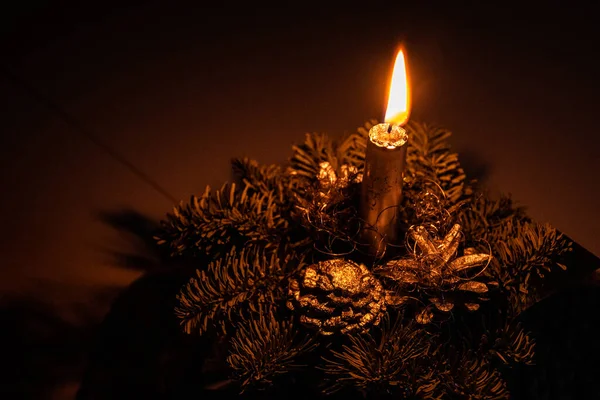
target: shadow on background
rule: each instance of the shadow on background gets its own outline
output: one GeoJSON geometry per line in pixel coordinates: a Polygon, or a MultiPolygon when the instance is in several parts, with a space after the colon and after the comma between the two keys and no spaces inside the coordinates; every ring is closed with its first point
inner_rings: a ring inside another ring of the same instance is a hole
{"type": "Polygon", "coordinates": [[[128,242],[129,246],[132,250],[127,252],[116,250],[104,249],[110,256],[114,264],[121,267],[148,272],[159,269],[172,261],[167,250],[156,245],[154,238],[155,234],[159,228],[159,224],[150,218],[130,209],[115,211],[103,211],[98,213],[96,217],[102,222],[121,233],[124,240],[128,242]]]}
{"type": "Polygon", "coordinates": [[[597,359],[600,355],[600,345],[597,338],[600,333],[600,288],[589,286],[579,286],[553,295],[533,306],[521,316],[526,328],[531,330],[536,341],[536,365],[528,369],[524,369],[521,378],[522,390],[518,398],[529,399],[600,399],[600,387],[597,382],[600,366],[597,359]]]}
{"type": "Polygon", "coordinates": [[[176,295],[183,284],[187,282],[196,265],[203,261],[197,260],[191,265],[184,260],[170,257],[167,251],[155,244],[154,236],[159,225],[131,209],[115,212],[101,213],[100,216],[104,222],[121,231],[137,245],[137,251],[130,253],[112,252],[115,262],[125,267],[145,270],[145,274],[126,289],[117,297],[98,330],[89,355],[89,362],[77,397],[81,399],[136,398],[173,398],[181,394],[201,390],[205,378],[211,375],[202,372],[203,363],[198,361],[208,357],[206,340],[183,334],[173,311],[176,301],[176,295]]]}
{"type": "Polygon", "coordinates": [[[491,165],[482,158],[477,152],[470,150],[465,150],[460,153],[460,163],[469,179],[474,179],[479,182],[485,182],[492,170],[491,165]]]}
{"type": "MultiPolygon", "coordinates": [[[[97,218],[122,233],[134,250],[129,252],[106,250],[115,265],[143,272],[145,276],[125,290],[120,286],[96,287],[93,294],[86,293],[84,304],[77,304],[66,310],[32,298],[5,297],[0,304],[0,318],[3,326],[0,332],[0,341],[4,344],[3,362],[10,367],[1,375],[0,392],[8,398],[62,399],[74,397],[89,361],[88,355],[92,353],[90,369],[86,375],[89,381],[99,363],[98,357],[108,357],[118,366],[127,368],[132,366],[124,362],[137,345],[136,360],[144,365],[146,352],[150,358],[153,345],[147,339],[155,337],[166,329],[178,330],[172,311],[176,292],[185,280],[173,274],[172,263],[167,254],[154,244],[153,236],[158,224],[131,209],[113,212],[99,212],[97,218]],[[112,310],[126,310],[121,320],[115,323],[115,311],[111,311],[99,328],[98,322],[112,303],[112,310]],[[106,325],[117,328],[112,335],[107,335],[106,325]],[[159,271],[167,269],[169,278],[164,279],[159,271]],[[100,349],[99,354],[92,351],[96,348],[100,349]]],[[[73,288],[64,284],[39,281],[40,293],[49,293],[48,298],[58,291],[72,292],[73,288]]],[[[148,379],[148,374],[141,373],[144,379],[148,379]]]]}
{"type": "Polygon", "coordinates": [[[0,340],[3,344],[3,362],[6,368],[2,374],[1,392],[4,398],[34,398],[38,399],[71,397],[77,389],[85,362],[89,343],[97,326],[96,322],[87,324],[84,310],[80,316],[82,323],[76,324],[69,321],[56,314],[56,311],[47,305],[29,300],[22,299],[5,302],[0,306],[0,317],[3,326],[0,335],[0,340]]]}

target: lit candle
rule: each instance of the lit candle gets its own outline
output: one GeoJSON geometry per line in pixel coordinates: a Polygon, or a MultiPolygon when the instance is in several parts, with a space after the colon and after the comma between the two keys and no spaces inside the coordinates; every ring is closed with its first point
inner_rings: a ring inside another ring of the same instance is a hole
{"type": "Polygon", "coordinates": [[[376,125],[370,129],[367,143],[361,199],[361,215],[365,223],[364,238],[368,242],[370,255],[382,256],[386,250],[387,244],[397,243],[399,234],[398,229],[398,208],[402,199],[402,188],[408,136],[403,126],[407,122],[410,110],[410,100],[407,75],[403,49],[398,52],[395,62],[390,86],[388,102],[384,122],[376,125]]]}

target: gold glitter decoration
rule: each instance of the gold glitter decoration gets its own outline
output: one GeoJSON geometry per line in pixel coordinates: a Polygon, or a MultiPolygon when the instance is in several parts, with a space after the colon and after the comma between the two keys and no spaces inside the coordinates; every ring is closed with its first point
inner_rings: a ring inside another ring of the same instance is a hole
{"type": "Polygon", "coordinates": [[[469,291],[479,293],[486,293],[488,290],[487,285],[481,282],[474,281],[470,281],[461,284],[457,287],[461,290],[469,291]]]}
{"type": "Polygon", "coordinates": [[[417,314],[417,321],[421,323],[429,323],[433,317],[432,310],[447,313],[455,309],[456,304],[461,302],[468,311],[475,311],[480,307],[476,301],[487,300],[483,296],[489,292],[489,288],[495,286],[495,282],[482,282],[476,279],[482,277],[482,273],[492,259],[491,254],[477,253],[471,248],[464,249],[462,256],[456,258],[461,240],[461,226],[455,223],[444,238],[434,238],[424,226],[417,226],[409,229],[408,238],[414,243],[413,252],[409,258],[393,260],[377,270],[380,275],[395,282],[399,292],[407,292],[416,291],[424,294],[427,301],[423,310],[417,314]]]}
{"type": "Polygon", "coordinates": [[[309,194],[311,201],[305,205],[299,205],[298,209],[305,218],[307,222],[310,222],[310,215],[319,215],[328,214],[333,206],[346,198],[343,190],[352,182],[362,180],[362,174],[357,174],[357,170],[355,166],[342,165],[340,169],[339,176],[329,162],[321,162],[318,177],[318,183],[312,189],[309,194]]]}
{"type": "Polygon", "coordinates": [[[382,315],[386,308],[386,295],[381,284],[365,265],[342,259],[332,259],[308,266],[302,273],[300,279],[294,279],[290,281],[288,307],[300,313],[300,321],[305,325],[315,328],[323,335],[330,335],[336,333],[347,334],[353,332],[366,332],[370,326],[379,324],[382,315]]]}
{"type": "Polygon", "coordinates": [[[295,211],[300,218],[308,225],[313,225],[316,221],[311,220],[311,216],[320,221],[326,221],[333,220],[332,214],[336,205],[337,204],[347,199],[347,194],[343,191],[352,183],[358,183],[362,181],[362,175],[355,166],[345,164],[341,166],[338,172],[332,167],[331,163],[324,161],[319,164],[319,172],[317,176],[317,182],[301,196],[296,199],[298,203],[295,211]]]}
{"type": "Polygon", "coordinates": [[[417,314],[416,318],[415,318],[418,323],[423,324],[427,324],[433,320],[434,314],[430,311],[427,309],[423,309],[422,311],[417,314]]]}
{"type": "Polygon", "coordinates": [[[475,311],[479,309],[480,305],[476,303],[464,303],[464,306],[470,311],[475,311]]]}
{"type": "Polygon", "coordinates": [[[319,164],[320,169],[317,177],[321,187],[327,189],[331,188],[335,186],[342,187],[346,187],[351,181],[362,182],[362,174],[358,173],[358,169],[354,166],[345,164],[340,167],[339,173],[337,173],[329,162],[325,161],[319,164]]]}
{"type": "Polygon", "coordinates": [[[311,239],[317,250],[330,256],[347,254],[354,250],[358,228],[357,216],[352,201],[353,193],[356,189],[358,183],[362,181],[362,175],[354,165],[345,164],[334,166],[332,162],[324,161],[319,163],[319,168],[314,181],[293,194],[295,204],[292,210],[292,217],[303,225],[311,234],[311,239]]]}
{"type": "Polygon", "coordinates": [[[397,124],[381,123],[372,127],[369,132],[369,138],[371,142],[379,147],[383,147],[389,149],[394,149],[407,143],[408,139],[408,135],[405,129],[401,126],[397,124]]]}

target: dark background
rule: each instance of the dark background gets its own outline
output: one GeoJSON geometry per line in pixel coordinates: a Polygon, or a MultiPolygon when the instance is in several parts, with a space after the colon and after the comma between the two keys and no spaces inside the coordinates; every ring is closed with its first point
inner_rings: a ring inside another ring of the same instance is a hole
{"type": "Polygon", "coordinates": [[[336,136],[355,129],[368,119],[383,117],[389,73],[398,43],[405,43],[414,98],[412,118],[449,127],[454,133],[452,142],[470,173],[482,179],[494,191],[510,192],[539,221],[550,222],[595,254],[600,254],[598,219],[599,132],[597,126],[598,94],[598,20],[592,9],[560,2],[486,4],[422,2],[416,5],[398,1],[391,5],[380,2],[318,6],[242,6],[180,7],[160,1],[114,6],[107,2],[81,5],[74,2],[49,2],[32,5],[13,5],[1,13],[1,105],[0,174],[2,181],[3,263],[0,267],[0,294],[5,338],[14,358],[14,372],[1,389],[44,393],[49,398],[69,398],[77,388],[89,341],[115,295],[147,269],[160,268],[158,260],[145,253],[142,241],[120,228],[128,224],[114,216],[139,214],[156,222],[178,200],[230,179],[229,158],[246,155],[265,163],[286,161],[293,143],[301,141],[306,131],[324,131],[336,136]],[[143,252],[136,269],[121,262],[123,254],[143,252]]]}

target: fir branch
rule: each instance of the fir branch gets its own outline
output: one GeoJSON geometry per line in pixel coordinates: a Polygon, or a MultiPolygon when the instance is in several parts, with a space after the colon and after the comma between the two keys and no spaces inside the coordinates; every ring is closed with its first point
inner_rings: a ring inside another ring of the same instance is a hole
{"type": "Polygon", "coordinates": [[[336,172],[338,168],[338,161],[336,155],[335,147],[333,142],[327,135],[320,133],[310,133],[305,135],[305,142],[301,145],[296,145],[292,146],[293,152],[288,170],[289,174],[298,178],[306,179],[310,182],[315,181],[319,174],[321,162],[328,162],[336,172]]]}
{"type": "Polygon", "coordinates": [[[379,340],[374,339],[373,334],[349,337],[350,343],[343,346],[341,351],[331,351],[332,359],[325,359],[325,371],[336,380],[327,392],[332,393],[347,385],[362,389],[386,392],[399,391],[406,395],[415,396],[434,393],[438,383],[431,373],[431,366],[428,362],[428,354],[429,346],[425,332],[413,322],[403,325],[399,319],[391,326],[388,321],[384,322],[379,340]]]}
{"type": "Polygon", "coordinates": [[[505,240],[499,241],[495,247],[499,258],[506,264],[514,266],[523,274],[524,282],[528,283],[530,279],[533,275],[543,278],[545,274],[551,271],[553,266],[557,266],[564,270],[567,267],[559,262],[564,255],[571,250],[571,243],[566,240],[564,235],[548,224],[541,224],[533,222],[527,222],[521,224],[515,225],[513,229],[518,230],[519,235],[509,236],[505,240]]]}
{"type": "Polygon", "coordinates": [[[509,310],[514,317],[537,301],[536,288],[546,274],[556,267],[566,269],[561,260],[567,252],[571,251],[571,245],[562,234],[548,224],[539,224],[532,221],[526,216],[523,207],[517,207],[509,197],[504,196],[496,200],[491,199],[483,194],[474,196],[469,206],[464,208],[458,216],[457,220],[463,227],[466,239],[466,245],[474,247],[480,251],[492,251],[494,258],[485,272],[492,280],[498,282],[509,301],[509,310]]]}
{"type": "Polygon", "coordinates": [[[186,333],[197,332],[201,334],[207,330],[211,324],[220,326],[222,330],[226,330],[227,324],[232,322],[234,316],[247,309],[255,311],[263,304],[272,304],[284,297],[285,266],[274,252],[270,252],[254,247],[239,251],[234,247],[226,256],[210,263],[206,270],[196,270],[196,277],[191,279],[180,291],[177,297],[179,302],[175,311],[186,333]]]}
{"type": "Polygon", "coordinates": [[[461,359],[456,364],[451,372],[442,375],[447,378],[446,386],[449,392],[466,399],[475,400],[497,400],[509,398],[509,393],[505,382],[498,371],[491,367],[484,358],[479,358],[476,354],[471,351],[467,351],[461,359]]]}
{"type": "Polygon", "coordinates": [[[231,347],[227,362],[234,372],[234,377],[240,381],[242,392],[252,388],[263,388],[272,384],[276,378],[298,367],[295,363],[300,355],[310,351],[316,347],[316,343],[311,338],[303,337],[299,340],[296,333],[297,329],[291,320],[282,320],[277,318],[271,310],[255,319],[243,318],[240,324],[236,325],[236,332],[230,343],[231,347]]]}
{"type": "Polygon", "coordinates": [[[336,173],[339,173],[340,169],[343,165],[356,168],[359,173],[363,171],[368,136],[368,132],[377,122],[375,119],[365,123],[363,127],[359,127],[357,131],[345,136],[342,140],[338,142],[333,140],[323,133],[314,133],[306,134],[305,141],[302,145],[293,146],[293,153],[288,171],[292,175],[305,178],[312,182],[319,174],[321,162],[328,162],[336,173]]]}
{"type": "Polygon", "coordinates": [[[534,292],[528,290],[528,285],[524,284],[518,276],[516,279],[506,279],[500,283],[504,285],[506,293],[506,297],[508,301],[508,311],[512,317],[516,317],[535,304],[538,300],[534,292]]]}
{"type": "Polygon", "coordinates": [[[489,271],[499,282],[502,288],[507,294],[510,304],[509,310],[513,315],[517,315],[538,301],[538,293],[543,281],[544,276],[555,268],[565,270],[566,266],[560,262],[565,255],[572,250],[572,244],[559,232],[548,224],[540,224],[533,222],[517,222],[509,224],[508,230],[516,232],[514,234],[492,243],[492,250],[497,258],[492,262],[489,271]]]}
{"type": "Polygon", "coordinates": [[[535,353],[535,340],[528,335],[524,330],[521,324],[510,323],[498,331],[491,349],[489,350],[490,354],[500,361],[504,365],[511,367],[518,364],[533,365],[535,353]]]}
{"type": "Polygon", "coordinates": [[[464,195],[471,193],[471,188],[466,183],[466,176],[458,160],[458,154],[450,151],[450,146],[448,142],[451,132],[445,129],[412,122],[407,125],[409,137],[407,152],[406,178],[409,182],[422,181],[431,181],[439,184],[446,193],[447,197],[453,202],[459,201],[464,195]]]}
{"type": "Polygon", "coordinates": [[[476,246],[484,242],[493,243],[511,236],[518,234],[516,223],[528,221],[526,216],[524,207],[516,205],[510,196],[503,195],[497,199],[492,199],[488,194],[479,192],[473,195],[466,207],[463,207],[457,217],[457,221],[463,228],[466,240],[469,246],[476,246]]]}
{"type": "Polygon", "coordinates": [[[377,122],[376,120],[372,120],[365,123],[363,127],[359,127],[356,132],[354,132],[344,138],[337,147],[336,151],[337,157],[342,164],[346,164],[354,166],[357,170],[362,172],[364,168],[364,163],[368,138],[368,132],[377,122]]]}
{"type": "Polygon", "coordinates": [[[285,175],[282,167],[276,164],[266,165],[261,165],[255,160],[247,158],[235,158],[231,161],[234,172],[242,182],[244,186],[255,192],[261,193],[265,195],[271,192],[275,194],[276,201],[280,204],[284,204],[287,182],[287,175],[285,175]]]}
{"type": "Polygon", "coordinates": [[[280,209],[277,204],[278,198],[273,192],[263,193],[251,193],[249,185],[239,192],[235,184],[225,184],[222,188],[212,193],[209,186],[201,197],[193,196],[188,204],[181,204],[173,210],[162,223],[161,233],[156,237],[159,245],[168,245],[173,256],[188,254],[194,255],[203,254],[217,254],[222,247],[238,244],[244,245],[250,242],[272,245],[279,242],[288,225],[288,221],[282,217],[280,209]]]}

